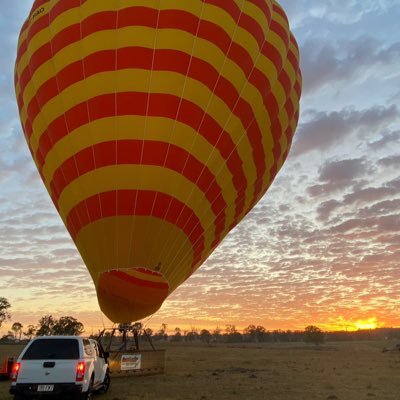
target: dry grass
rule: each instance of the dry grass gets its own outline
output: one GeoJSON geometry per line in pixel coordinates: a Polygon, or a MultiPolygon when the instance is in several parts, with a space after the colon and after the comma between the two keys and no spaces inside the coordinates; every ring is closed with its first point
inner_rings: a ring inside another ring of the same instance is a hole
{"type": "MultiPolygon", "coordinates": [[[[330,343],[319,347],[297,344],[233,345],[215,345],[210,347],[203,345],[166,344],[167,352],[166,374],[161,376],[124,378],[113,378],[109,394],[95,397],[100,400],[131,400],[135,399],[158,400],[225,400],[229,399],[252,400],[309,400],[313,399],[330,400],[386,400],[398,400],[400,396],[400,352],[382,353],[382,347],[390,347],[391,343],[365,342],[349,343],[330,343]]],[[[8,392],[9,383],[0,381],[0,400],[10,399],[8,392]]],[[[0,356],[18,352],[17,348],[12,346],[0,346],[0,356]]]]}

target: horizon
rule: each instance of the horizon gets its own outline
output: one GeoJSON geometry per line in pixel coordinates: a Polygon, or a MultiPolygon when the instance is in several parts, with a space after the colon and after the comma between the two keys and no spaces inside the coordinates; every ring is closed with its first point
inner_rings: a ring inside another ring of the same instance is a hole
{"type": "MultiPolygon", "coordinates": [[[[321,325],[310,323],[311,324],[306,324],[302,327],[288,328],[277,327],[271,328],[262,324],[258,324],[250,323],[245,326],[237,326],[233,324],[218,325],[214,326],[210,325],[202,326],[165,324],[167,325],[166,333],[170,336],[174,332],[176,328],[180,328],[182,332],[186,333],[192,331],[200,332],[203,328],[212,333],[215,330],[220,329],[223,334],[228,326],[234,326],[237,331],[242,333],[251,325],[264,327],[267,332],[281,331],[284,332],[303,332],[307,326],[312,325],[318,327],[325,333],[339,333],[341,332],[352,333],[367,331],[386,330],[384,329],[393,330],[400,329],[400,326],[387,326],[383,325],[376,320],[376,318],[371,318],[367,320],[359,320],[352,323],[348,322],[342,321],[342,325],[332,326],[321,325]]],[[[105,329],[111,329],[119,324],[114,324],[110,321],[108,327],[107,325],[97,326],[85,326],[84,332],[80,336],[88,334],[92,335],[105,329]]],[[[0,329],[0,336],[5,335],[11,331],[11,327],[14,322],[21,322],[23,326],[22,332],[29,324],[25,324],[20,321],[14,321],[11,317],[11,321],[6,321],[0,329]]],[[[159,325],[145,323],[144,321],[142,329],[151,328],[155,334],[160,329],[164,322],[159,325]]],[[[58,316],[52,315],[56,319],[65,315],[58,316]]],[[[31,325],[38,326],[38,321],[37,321],[31,325]]],[[[72,314],[71,316],[75,318],[72,314]]]]}
{"type": "MultiPolygon", "coordinates": [[[[266,195],[248,215],[227,237],[200,269],[172,294],[156,314],[144,320],[150,325],[221,327],[231,324],[243,328],[251,324],[261,325],[268,329],[300,329],[312,324],[324,328],[346,326],[400,326],[400,177],[400,110],[397,105],[400,99],[400,45],[397,22],[400,18],[400,4],[394,0],[339,2],[327,6],[317,0],[282,0],[301,51],[304,81],[300,122],[288,159],[266,195]]],[[[30,8],[30,2],[19,2],[0,11],[0,44],[5,55],[0,60],[0,161],[0,296],[10,300],[12,319],[26,325],[35,324],[42,315],[51,314],[56,317],[72,315],[92,330],[110,323],[99,310],[93,283],[75,247],[53,205],[36,170],[21,130],[13,87],[13,68],[19,30],[30,8]]],[[[8,324],[3,324],[0,333],[8,330],[8,324]]]]}
{"type": "MultiPolygon", "coordinates": [[[[231,326],[228,324],[225,328],[223,327],[217,326],[213,328],[209,327],[185,327],[188,329],[182,329],[178,326],[173,328],[168,326],[165,332],[170,338],[176,333],[175,329],[179,328],[183,338],[187,333],[194,332],[200,333],[202,330],[206,330],[213,335],[216,330],[220,330],[220,334],[222,335],[226,334],[226,327],[231,326]]],[[[328,330],[320,329],[325,334],[333,334],[338,333],[355,334],[364,332],[368,332],[398,330],[400,331],[400,326],[396,327],[389,327],[385,326],[383,327],[360,328],[345,330],[347,329],[328,330]]],[[[269,329],[261,325],[265,330],[266,333],[273,333],[277,332],[284,333],[304,333],[306,326],[302,329],[269,329]]],[[[112,327],[106,328],[101,327],[96,331],[93,329],[89,330],[85,328],[83,332],[77,336],[87,337],[90,336],[95,336],[104,329],[107,331],[113,329],[112,327]]],[[[160,330],[161,326],[157,327],[151,327],[149,326],[141,329],[151,328],[153,336],[155,334],[160,330]]],[[[240,328],[235,327],[236,331],[242,335],[245,335],[245,331],[248,326],[240,328]]],[[[23,334],[21,340],[27,340],[27,336],[23,334]]],[[[9,328],[8,333],[12,332],[9,328]]],[[[32,338],[37,337],[34,334],[32,338]]],[[[59,336],[65,336],[64,334],[59,336]]],[[[318,327],[317,325],[312,325],[318,327]]]]}

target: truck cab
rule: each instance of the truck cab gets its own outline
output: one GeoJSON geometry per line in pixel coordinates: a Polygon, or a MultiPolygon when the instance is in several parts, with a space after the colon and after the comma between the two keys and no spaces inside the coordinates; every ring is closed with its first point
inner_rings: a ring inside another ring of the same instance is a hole
{"type": "Polygon", "coordinates": [[[108,354],[103,351],[100,343],[95,340],[72,336],[45,336],[36,338],[29,342],[20,355],[11,372],[11,381],[10,394],[14,395],[14,400],[21,400],[36,396],[57,396],[70,393],[80,399],[90,399],[94,391],[107,392],[110,382],[107,358],[108,354]]]}

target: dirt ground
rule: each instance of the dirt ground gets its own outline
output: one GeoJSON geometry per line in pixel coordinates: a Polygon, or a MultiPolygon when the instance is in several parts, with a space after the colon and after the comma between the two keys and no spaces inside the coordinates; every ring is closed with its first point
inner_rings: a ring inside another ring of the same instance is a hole
{"type": "MultiPolygon", "coordinates": [[[[381,353],[384,347],[391,347],[394,343],[382,342],[347,342],[343,343],[328,343],[321,346],[307,345],[300,343],[289,344],[215,345],[210,346],[199,344],[192,345],[167,343],[160,346],[167,349],[165,375],[125,378],[113,378],[110,390],[106,395],[95,396],[95,400],[132,400],[136,399],[155,400],[225,400],[229,399],[252,400],[308,400],[312,399],[331,400],[372,400],[400,400],[400,352],[381,353]]],[[[0,346],[0,359],[6,354],[16,354],[21,349],[16,346],[0,346]]],[[[12,399],[8,394],[9,382],[0,382],[0,400],[12,399]]]]}

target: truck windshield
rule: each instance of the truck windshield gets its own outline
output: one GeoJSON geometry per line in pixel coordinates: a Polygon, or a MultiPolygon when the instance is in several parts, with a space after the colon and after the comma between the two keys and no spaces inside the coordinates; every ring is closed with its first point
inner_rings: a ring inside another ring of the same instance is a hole
{"type": "Polygon", "coordinates": [[[72,360],[79,359],[79,347],[77,339],[38,339],[31,344],[27,350],[22,358],[24,360],[46,360],[50,359],[65,360],[72,360]]]}

